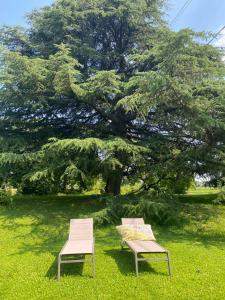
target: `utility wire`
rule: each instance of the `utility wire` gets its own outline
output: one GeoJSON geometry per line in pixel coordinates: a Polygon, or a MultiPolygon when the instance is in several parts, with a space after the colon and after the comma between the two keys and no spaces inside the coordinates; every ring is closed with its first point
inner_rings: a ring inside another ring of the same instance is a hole
{"type": "Polygon", "coordinates": [[[217,32],[216,32],[207,44],[208,45],[215,39],[216,39],[221,32],[225,29],[225,25],[217,32]]]}
{"type": "Polygon", "coordinates": [[[180,9],[174,18],[172,19],[171,24],[171,25],[175,22],[176,22],[177,19],[183,14],[186,9],[190,4],[192,1],[193,0],[187,0],[184,4],[180,9]]]}

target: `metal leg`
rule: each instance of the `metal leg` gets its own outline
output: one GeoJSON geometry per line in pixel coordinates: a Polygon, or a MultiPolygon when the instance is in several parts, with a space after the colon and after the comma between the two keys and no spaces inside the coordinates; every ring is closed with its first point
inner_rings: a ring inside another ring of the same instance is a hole
{"type": "Polygon", "coordinates": [[[170,257],[169,253],[167,253],[167,257],[168,265],[169,274],[171,277],[172,273],[170,261],[170,257]]]}
{"type": "Polygon", "coordinates": [[[60,267],[61,261],[61,257],[59,254],[58,259],[58,280],[60,280],[60,267]]]}
{"type": "Polygon", "coordinates": [[[95,256],[93,252],[92,259],[92,270],[93,278],[95,278],[95,256]]]}
{"type": "Polygon", "coordinates": [[[138,259],[136,251],[134,255],[135,255],[135,266],[136,272],[136,276],[138,276],[138,259]]]}

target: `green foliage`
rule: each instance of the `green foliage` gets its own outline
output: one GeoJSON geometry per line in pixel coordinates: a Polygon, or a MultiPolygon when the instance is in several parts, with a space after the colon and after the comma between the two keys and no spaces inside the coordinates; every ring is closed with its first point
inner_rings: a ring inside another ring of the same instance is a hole
{"type": "Polygon", "coordinates": [[[178,172],[173,175],[175,176],[171,176],[171,178],[164,182],[164,185],[169,188],[168,189],[176,194],[184,194],[190,187],[192,183],[193,185],[193,175],[189,174],[184,172],[178,172]]]}
{"type": "Polygon", "coordinates": [[[21,188],[21,192],[25,194],[37,194],[41,195],[55,192],[54,182],[51,179],[47,170],[42,170],[44,171],[38,171],[32,174],[29,174],[23,177],[20,188],[21,188]]]}
{"type": "Polygon", "coordinates": [[[179,204],[174,195],[164,191],[157,192],[151,191],[152,192],[134,195],[126,196],[109,197],[105,198],[106,200],[106,208],[96,214],[95,215],[95,222],[97,225],[114,224],[118,224],[121,222],[121,218],[126,217],[143,217],[147,221],[152,224],[168,225],[175,224],[179,223],[180,219],[179,212],[179,204]]]}
{"type": "Polygon", "coordinates": [[[96,226],[99,227],[110,224],[111,222],[112,224],[112,221],[109,215],[109,209],[107,208],[105,208],[95,213],[93,217],[94,217],[94,221],[96,226]]]}
{"type": "Polygon", "coordinates": [[[0,189],[0,205],[6,206],[10,208],[14,207],[13,206],[13,198],[9,191],[4,190],[0,189]]]}
{"type": "Polygon", "coordinates": [[[225,202],[225,192],[224,187],[218,194],[216,198],[212,201],[212,203],[217,205],[222,204],[224,204],[225,202]]]}
{"type": "Polygon", "coordinates": [[[179,214],[179,204],[175,196],[172,194],[166,191],[163,191],[159,192],[153,192],[141,198],[139,205],[140,212],[139,215],[142,216],[151,223],[156,224],[164,225],[175,224],[179,223],[181,220],[179,214]]]}

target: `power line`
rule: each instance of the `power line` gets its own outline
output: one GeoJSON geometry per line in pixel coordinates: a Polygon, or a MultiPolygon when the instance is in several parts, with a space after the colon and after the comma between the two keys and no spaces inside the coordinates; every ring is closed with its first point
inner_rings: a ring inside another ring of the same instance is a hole
{"type": "Polygon", "coordinates": [[[187,0],[184,4],[180,9],[174,18],[172,19],[171,24],[172,25],[183,13],[190,4],[192,1],[193,0],[187,0]]]}
{"type": "Polygon", "coordinates": [[[225,29],[225,25],[217,32],[216,32],[207,44],[208,45],[215,39],[216,39],[221,32],[225,29]]]}

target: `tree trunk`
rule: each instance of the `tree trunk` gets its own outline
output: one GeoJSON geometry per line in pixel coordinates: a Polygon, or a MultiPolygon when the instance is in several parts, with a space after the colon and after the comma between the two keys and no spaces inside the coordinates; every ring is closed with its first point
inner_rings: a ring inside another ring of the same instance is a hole
{"type": "Polygon", "coordinates": [[[109,176],[106,181],[105,192],[109,194],[111,194],[115,196],[120,194],[121,185],[122,181],[122,176],[121,172],[112,172],[109,176]]]}

